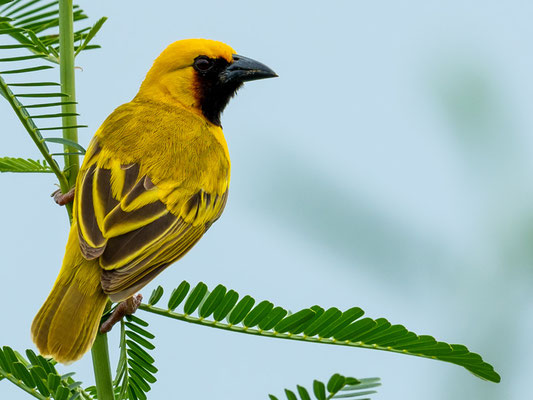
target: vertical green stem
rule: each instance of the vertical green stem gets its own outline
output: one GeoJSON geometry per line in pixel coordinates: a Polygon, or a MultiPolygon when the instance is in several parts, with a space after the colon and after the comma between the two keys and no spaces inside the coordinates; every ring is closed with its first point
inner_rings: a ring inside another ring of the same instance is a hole
{"type": "MultiPolygon", "coordinates": [[[[69,95],[63,101],[76,102],[75,89],[74,50],[73,19],[73,8],[72,0],[59,0],[59,32],[60,36],[59,40],[60,50],[60,77],[62,93],[69,95]]],[[[69,154],[65,156],[65,171],[70,187],[75,185],[77,175],[79,167],[79,156],[76,154],[69,154]]],[[[77,128],[69,128],[63,130],[63,137],[72,141],[78,142],[78,135],[77,128]]],[[[63,126],[77,126],[77,119],[76,115],[68,115],[62,117],[63,121],[63,126]]],[[[62,113],[76,114],[76,104],[62,104],[62,113]]],[[[68,146],[64,146],[65,153],[78,151],[68,146]]]]}
{"type": "MultiPolygon", "coordinates": [[[[67,94],[63,101],[75,102],[75,79],[74,58],[73,7],[72,0],[59,0],[59,13],[60,77],[62,93],[67,94]]],[[[96,386],[99,400],[114,400],[114,395],[107,340],[107,334],[98,334],[92,348],[92,355],[96,386]]],[[[66,154],[65,159],[65,171],[70,189],[74,187],[79,168],[79,156],[75,154],[66,154]]],[[[78,134],[76,128],[63,129],[63,137],[74,142],[78,143],[78,134]]],[[[77,126],[77,115],[67,115],[62,117],[62,123],[64,127],[77,126]]],[[[76,114],[76,104],[62,104],[62,113],[76,114]]],[[[69,146],[65,146],[65,153],[76,151],[69,146]]],[[[69,204],[68,212],[71,217],[71,204],[69,204]]]]}
{"type": "Polygon", "coordinates": [[[107,335],[98,333],[92,348],[92,357],[97,393],[98,400],[114,400],[114,395],[111,372],[108,348],[107,335]]]}

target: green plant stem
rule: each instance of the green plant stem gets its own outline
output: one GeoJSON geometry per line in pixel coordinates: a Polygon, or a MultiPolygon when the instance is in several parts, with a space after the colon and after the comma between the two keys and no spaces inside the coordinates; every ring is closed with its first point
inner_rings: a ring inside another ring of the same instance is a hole
{"type": "MultiPolygon", "coordinates": [[[[62,104],[62,112],[70,114],[62,117],[63,126],[77,126],[77,120],[76,114],[75,77],[74,60],[73,7],[72,0],[59,0],[59,26],[60,66],[60,78],[62,93],[69,95],[63,100],[74,104],[62,104]]],[[[97,391],[99,400],[114,400],[114,395],[107,339],[107,335],[98,333],[91,350],[97,391]]],[[[75,186],[77,176],[79,169],[79,160],[78,151],[70,146],[64,146],[65,153],[74,153],[64,155],[65,168],[69,189],[75,186]]],[[[78,144],[78,133],[76,128],[63,129],[63,137],[78,144]]],[[[71,213],[69,208],[69,217],[71,213]]]]}
{"type": "Polygon", "coordinates": [[[99,400],[114,400],[114,394],[108,348],[107,335],[98,333],[96,337],[95,341],[91,350],[92,354],[93,366],[95,378],[95,383],[97,391],[97,396],[99,400]]]}
{"type": "MultiPolygon", "coordinates": [[[[73,7],[72,0],[59,0],[59,35],[60,57],[60,78],[62,93],[67,94],[63,101],[72,102],[76,102],[75,89],[74,50],[73,17],[73,7]]],[[[64,156],[65,164],[65,170],[70,188],[74,187],[79,168],[79,158],[78,154],[67,154],[64,156]]],[[[78,142],[78,135],[77,128],[69,128],[63,130],[63,138],[76,142],[78,142]]],[[[77,126],[77,115],[68,115],[62,117],[63,121],[63,126],[77,126]]],[[[62,113],[76,114],[76,103],[72,104],[62,104],[62,113]]],[[[72,147],[65,145],[64,147],[65,153],[78,153],[72,147]]]]}

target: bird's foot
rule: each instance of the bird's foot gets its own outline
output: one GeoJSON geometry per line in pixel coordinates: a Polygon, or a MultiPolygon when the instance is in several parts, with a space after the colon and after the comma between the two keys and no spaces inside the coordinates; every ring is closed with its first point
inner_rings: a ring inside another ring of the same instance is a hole
{"type": "Polygon", "coordinates": [[[104,334],[109,332],[117,322],[118,323],[127,315],[131,315],[135,313],[139,307],[142,301],[143,297],[141,294],[137,294],[119,303],[111,315],[100,327],[100,333],[104,334]]]}
{"type": "Polygon", "coordinates": [[[67,193],[62,193],[60,188],[51,194],[51,196],[58,205],[63,206],[73,201],[75,192],[75,188],[70,189],[67,193]]]}

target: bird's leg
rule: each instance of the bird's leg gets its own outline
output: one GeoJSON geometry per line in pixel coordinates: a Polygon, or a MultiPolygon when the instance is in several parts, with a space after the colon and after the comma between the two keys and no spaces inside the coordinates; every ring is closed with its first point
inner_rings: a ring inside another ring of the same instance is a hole
{"type": "Polygon", "coordinates": [[[142,301],[143,297],[141,294],[137,294],[119,303],[111,315],[100,327],[100,333],[108,333],[112,329],[114,325],[122,320],[126,315],[130,315],[134,314],[139,307],[142,301]]]}
{"type": "Polygon", "coordinates": [[[51,194],[51,196],[58,205],[63,206],[73,201],[75,192],[75,188],[70,189],[67,193],[62,193],[60,188],[51,194]]]}

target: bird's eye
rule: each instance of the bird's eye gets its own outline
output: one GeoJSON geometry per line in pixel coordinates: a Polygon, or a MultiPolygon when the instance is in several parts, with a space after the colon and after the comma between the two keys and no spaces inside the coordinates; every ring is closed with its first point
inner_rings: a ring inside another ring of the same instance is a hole
{"type": "Polygon", "coordinates": [[[207,71],[212,67],[213,63],[209,58],[205,57],[199,57],[195,59],[194,64],[195,69],[201,72],[203,72],[207,71]]]}

